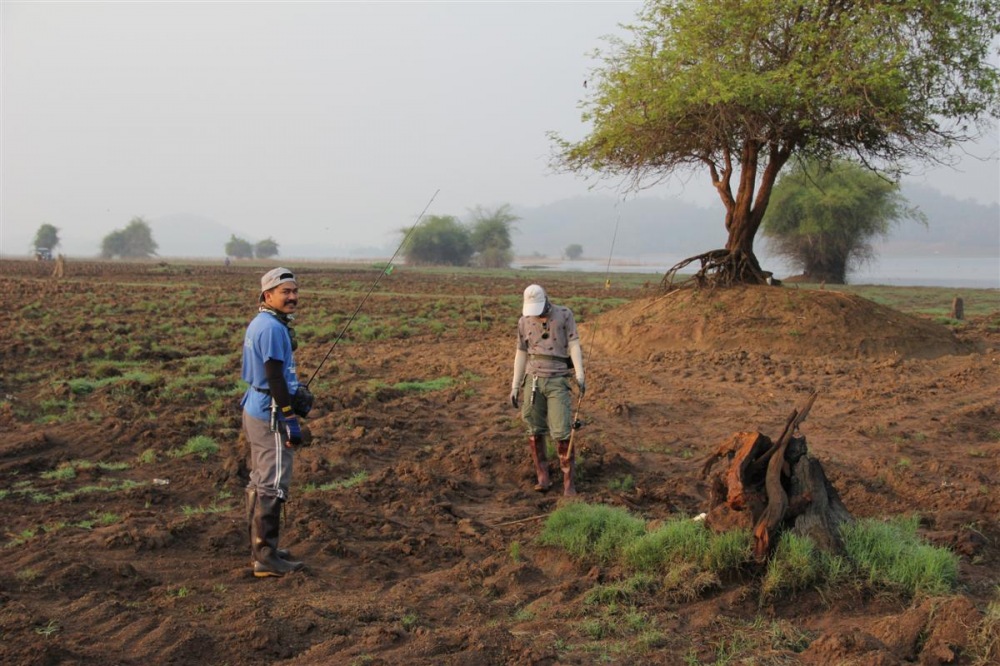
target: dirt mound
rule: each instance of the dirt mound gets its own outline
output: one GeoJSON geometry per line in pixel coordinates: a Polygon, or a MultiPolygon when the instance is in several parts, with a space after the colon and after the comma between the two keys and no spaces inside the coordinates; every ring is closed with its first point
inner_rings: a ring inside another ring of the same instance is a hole
{"type": "Polygon", "coordinates": [[[657,352],[683,350],[716,351],[744,351],[808,357],[831,356],[842,358],[935,358],[945,355],[968,353],[972,350],[945,327],[886,307],[855,295],[832,291],[760,286],[704,291],[682,289],[658,296],[636,300],[601,316],[585,328],[585,335],[592,332],[595,348],[601,352],[644,359],[657,352]]]}

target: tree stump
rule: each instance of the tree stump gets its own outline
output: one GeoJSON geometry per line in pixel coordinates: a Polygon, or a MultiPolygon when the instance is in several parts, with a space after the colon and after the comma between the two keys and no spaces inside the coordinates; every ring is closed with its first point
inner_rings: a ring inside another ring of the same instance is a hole
{"type": "Polygon", "coordinates": [[[962,297],[954,297],[951,310],[951,318],[957,320],[964,320],[964,303],[962,297]]]}
{"type": "Polygon", "coordinates": [[[819,548],[836,553],[841,552],[843,547],[839,533],[840,525],[853,520],[834,487],[830,484],[819,461],[809,455],[805,437],[798,431],[817,396],[814,392],[802,408],[793,410],[777,443],[759,432],[739,432],[727,439],[705,460],[701,476],[706,479],[717,461],[724,459],[728,465],[710,479],[710,504],[705,523],[716,532],[742,528],[752,529],[754,537],[754,557],[763,562],[771,553],[780,533],[786,530],[812,538],[819,548]]]}

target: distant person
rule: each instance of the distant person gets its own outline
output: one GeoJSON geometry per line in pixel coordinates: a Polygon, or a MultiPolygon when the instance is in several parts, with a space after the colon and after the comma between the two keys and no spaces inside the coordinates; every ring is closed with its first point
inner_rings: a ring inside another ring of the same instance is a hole
{"type": "Polygon", "coordinates": [[[548,469],[545,440],[546,434],[555,441],[562,473],[564,495],[575,496],[575,452],[569,448],[572,425],[572,401],[569,378],[575,374],[581,398],[586,390],[582,351],[573,313],[569,308],[552,304],[541,286],[533,284],[524,289],[522,315],[519,320],[510,402],[514,408],[520,407],[522,418],[528,426],[529,446],[537,478],[536,491],[545,492],[551,487],[548,469]]]}
{"type": "Polygon", "coordinates": [[[52,277],[59,279],[65,277],[65,257],[60,253],[57,257],[53,271],[52,277]]]}
{"type": "Polygon", "coordinates": [[[314,401],[306,386],[299,385],[293,353],[297,346],[291,322],[298,303],[297,279],[289,269],[279,267],[269,271],[261,277],[258,314],[248,325],[243,345],[242,379],[250,385],[240,402],[243,408],[243,429],[250,446],[250,476],[246,494],[254,577],[280,576],[302,569],[304,563],[291,560],[288,552],[278,548],[282,504],[288,500],[295,446],[302,444],[302,433],[298,417],[307,415],[314,401]]]}
{"type": "Polygon", "coordinates": [[[229,256],[227,255],[224,260],[224,266],[228,268],[231,264],[231,260],[229,256]]]}

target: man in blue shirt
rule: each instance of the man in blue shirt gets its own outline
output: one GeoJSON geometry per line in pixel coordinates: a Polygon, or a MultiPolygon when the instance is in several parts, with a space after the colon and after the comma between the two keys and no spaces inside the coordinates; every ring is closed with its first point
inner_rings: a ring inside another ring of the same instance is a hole
{"type": "Polygon", "coordinates": [[[258,577],[279,576],[302,569],[304,563],[290,560],[288,552],[278,548],[281,508],[289,496],[294,447],[302,443],[302,435],[297,416],[306,416],[312,404],[312,395],[298,382],[293,352],[297,346],[290,324],[298,302],[298,286],[294,273],[280,267],[267,272],[261,279],[258,314],[248,325],[243,346],[242,378],[249,386],[241,401],[243,409],[243,428],[250,446],[250,477],[247,489],[247,509],[254,575],[258,577]]]}

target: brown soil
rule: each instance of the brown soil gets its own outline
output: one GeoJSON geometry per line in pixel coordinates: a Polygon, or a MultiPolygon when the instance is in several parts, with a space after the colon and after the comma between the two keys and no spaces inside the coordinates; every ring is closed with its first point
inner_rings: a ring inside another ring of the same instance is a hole
{"type": "MultiPolygon", "coordinates": [[[[695,663],[830,664],[975,663],[976,631],[1000,579],[1000,334],[976,320],[958,332],[834,291],[774,288],[652,295],[565,275],[485,278],[459,273],[398,270],[382,282],[317,378],[312,445],[299,451],[282,543],[309,568],[280,580],[252,578],[242,503],[247,468],[234,397],[243,328],[254,312],[258,268],[70,263],[66,280],[49,279],[34,263],[3,261],[0,505],[6,516],[0,591],[0,664],[676,664],[695,663]],[[596,317],[578,307],[588,371],[588,392],[580,413],[587,425],[578,434],[582,501],[625,507],[651,521],[705,511],[708,490],[699,478],[700,462],[735,431],[758,430],[775,438],[789,412],[815,389],[820,394],[802,430],[848,509],[857,517],[920,513],[924,537],[961,555],[959,587],[951,597],[914,600],[853,590],[809,590],[762,604],[754,571],[690,601],[652,597],[640,609],[659,636],[651,646],[588,631],[587,591],[621,573],[536,544],[545,516],[565,500],[535,493],[523,429],[507,402],[519,293],[530,279],[542,280],[556,302],[573,297],[628,299],[625,305],[596,317]],[[197,434],[218,440],[221,453],[206,458],[169,456],[197,434]],[[79,389],[72,379],[134,370],[153,375],[79,389]],[[457,378],[443,390],[420,392],[391,388],[396,382],[457,378]],[[188,359],[227,354],[224,369],[198,373],[188,359]],[[124,465],[80,466],[74,479],[51,473],[72,460],[124,465]],[[351,488],[317,489],[361,472],[368,476],[351,488]],[[382,321],[385,336],[361,342],[360,330],[382,321]],[[629,491],[610,489],[628,475],[636,482],[629,491]],[[740,637],[755,637],[749,652],[737,649],[740,637]],[[157,460],[139,460],[151,448],[157,460]]],[[[315,269],[302,271],[299,372],[309,378],[376,275],[370,270],[315,269]],[[345,315],[334,323],[316,321],[320,311],[345,315]]]]}

